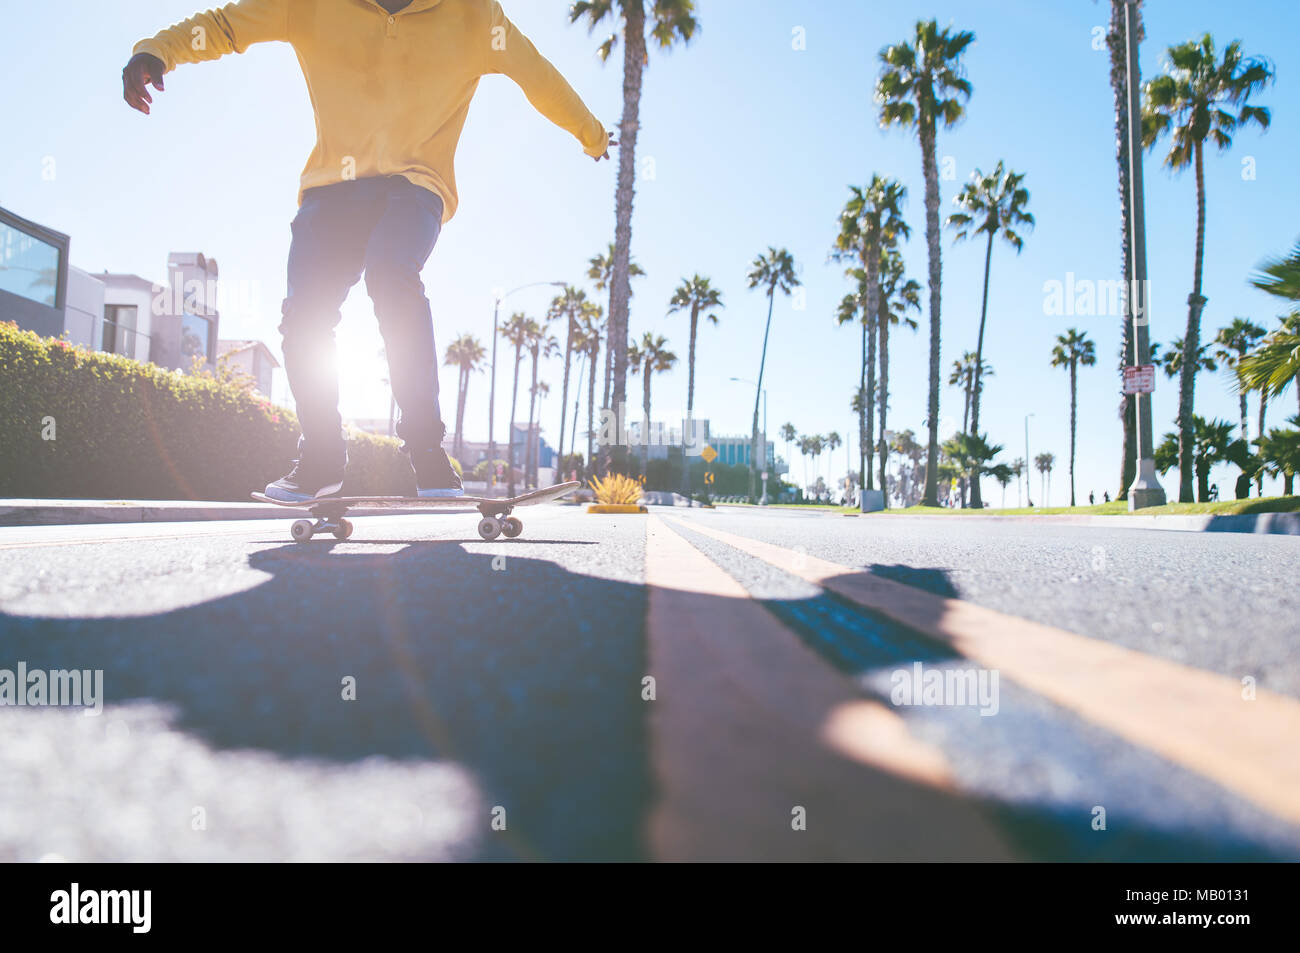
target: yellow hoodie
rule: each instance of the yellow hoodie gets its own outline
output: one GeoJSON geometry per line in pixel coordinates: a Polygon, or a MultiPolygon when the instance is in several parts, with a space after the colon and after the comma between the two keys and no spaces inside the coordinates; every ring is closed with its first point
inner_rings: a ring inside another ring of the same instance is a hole
{"type": "Polygon", "coordinates": [[[301,176],[301,190],[354,178],[399,175],[442,196],[445,223],[458,207],[453,156],[479,80],[484,74],[501,73],[516,81],[537,111],[576,137],[590,157],[606,152],[609,134],[556,69],[506,17],[498,0],[415,0],[392,16],[373,0],[242,0],[189,18],[135,45],[133,52],[154,54],[170,72],[177,64],[213,60],[259,42],[282,41],[292,44],[306,79],[315,112],[318,139],[301,176]]]}

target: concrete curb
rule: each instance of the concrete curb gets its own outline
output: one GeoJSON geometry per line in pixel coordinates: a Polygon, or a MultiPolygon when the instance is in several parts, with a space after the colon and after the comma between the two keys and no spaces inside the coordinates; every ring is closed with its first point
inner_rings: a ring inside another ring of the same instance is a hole
{"type": "Polygon", "coordinates": [[[876,513],[872,516],[899,519],[966,521],[973,520],[1018,523],[1066,525],[1107,528],[1128,528],[1191,532],[1217,532],[1286,535],[1300,535],[1300,513],[1231,514],[1197,514],[1152,516],[1130,515],[957,515],[876,513]]]}
{"type": "MultiPolygon", "coordinates": [[[[252,502],[61,500],[11,500],[0,500],[0,526],[63,525],[109,523],[225,521],[265,519],[290,519],[310,516],[306,508],[288,507],[252,502]]],[[[357,516],[428,512],[420,509],[374,508],[355,508],[348,515],[357,516]]]]}

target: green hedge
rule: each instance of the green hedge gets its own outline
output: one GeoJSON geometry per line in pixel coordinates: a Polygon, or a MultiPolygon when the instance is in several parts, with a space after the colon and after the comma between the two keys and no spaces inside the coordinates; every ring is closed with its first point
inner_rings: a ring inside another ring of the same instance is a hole
{"type": "MultiPolygon", "coordinates": [[[[286,473],[296,453],[298,423],[295,415],[233,381],[176,372],[116,355],[90,351],[0,322],[0,497],[33,497],[240,500],[286,473]]],[[[349,434],[349,465],[344,490],[354,494],[410,495],[415,491],[410,465],[395,439],[354,432],[349,434]]]]}

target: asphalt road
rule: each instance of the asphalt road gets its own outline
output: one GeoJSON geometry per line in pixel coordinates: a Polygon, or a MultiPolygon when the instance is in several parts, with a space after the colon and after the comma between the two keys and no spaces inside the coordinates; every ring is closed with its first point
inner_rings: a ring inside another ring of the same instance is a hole
{"type": "Polygon", "coordinates": [[[0,528],[0,669],[103,669],[105,708],[97,718],[66,708],[0,707],[0,860],[686,859],[1300,859],[1300,816],[1287,772],[1300,760],[1300,735],[1287,733],[1300,703],[1296,580],[1300,539],[888,517],[852,518],[793,511],[655,509],[651,516],[591,516],[573,506],[523,510],[524,538],[482,543],[470,515],[361,517],[351,541],[289,542],[287,521],[0,528]],[[1009,631],[1040,632],[1022,621],[1081,636],[1077,686],[1068,654],[1041,683],[1006,665],[993,715],[968,704],[894,705],[890,688],[918,662],[941,672],[972,670],[961,643],[945,644],[810,580],[807,565],[833,564],[1001,614],[1009,631]],[[1114,645],[1164,664],[1145,691],[1156,721],[1250,678],[1262,697],[1241,722],[1263,753],[1251,778],[1236,781],[1230,752],[1192,735],[1154,734],[1126,709],[1109,718],[1089,698],[1120,674],[1092,659],[1114,645]]]}

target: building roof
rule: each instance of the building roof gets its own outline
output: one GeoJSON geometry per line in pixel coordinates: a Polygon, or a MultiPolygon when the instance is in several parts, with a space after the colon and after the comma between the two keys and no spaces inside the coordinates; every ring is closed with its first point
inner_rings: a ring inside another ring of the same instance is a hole
{"type": "Polygon", "coordinates": [[[219,357],[251,349],[260,348],[275,367],[281,367],[278,361],[265,343],[259,340],[224,339],[218,341],[217,353],[219,357]]]}

